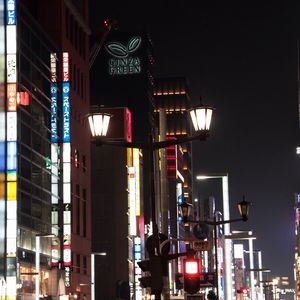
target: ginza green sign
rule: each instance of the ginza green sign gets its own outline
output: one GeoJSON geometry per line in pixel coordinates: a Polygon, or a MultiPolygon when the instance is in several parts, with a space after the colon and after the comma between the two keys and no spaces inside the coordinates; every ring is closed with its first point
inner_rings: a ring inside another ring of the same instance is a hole
{"type": "Polygon", "coordinates": [[[125,45],[119,42],[111,42],[106,44],[105,48],[108,53],[113,57],[108,60],[108,71],[110,75],[124,75],[137,74],[141,73],[141,62],[139,57],[134,56],[134,52],[136,52],[141,45],[141,37],[135,36],[129,40],[129,42],[125,45]]]}

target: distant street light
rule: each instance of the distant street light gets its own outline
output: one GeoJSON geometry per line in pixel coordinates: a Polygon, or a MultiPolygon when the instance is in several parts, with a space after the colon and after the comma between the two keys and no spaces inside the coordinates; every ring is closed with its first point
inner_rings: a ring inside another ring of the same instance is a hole
{"type": "Polygon", "coordinates": [[[190,223],[205,224],[214,226],[214,235],[215,253],[216,279],[217,300],[218,299],[219,300],[219,288],[218,267],[217,242],[217,226],[221,225],[240,221],[244,221],[244,222],[248,220],[248,216],[250,203],[246,201],[245,202],[245,197],[243,195],[243,201],[239,202],[237,205],[239,210],[240,216],[240,218],[227,220],[217,221],[216,216],[215,214],[214,221],[206,220],[189,220],[188,218],[190,214],[191,205],[185,202],[182,203],[179,207],[182,218],[185,223],[190,223]]]}
{"type": "Polygon", "coordinates": [[[94,252],[92,253],[91,254],[91,300],[95,300],[95,255],[101,256],[105,256],[108,254],[105,252],[94,252]]]}
{"type": "Polygon", "coordinates": [[[210,126],[212,118],[213,108],[200,104],[200,106],[189,110],[189,112],[194,128],[196,134],[194,135],[178,138],[174,140],[159,141],[157,142],[153,140],[152,132],[150,135],[148,142],[130,142],[113,140],[106,137],[109,129],[108,127],[110,122],[111,115],[101,112],[101,107],[98,112],[88,114],[88,119],[93,140],[94,143],[99,146],[104,145],[108,145],[120,147],[145,149],[149,150],[150,172],[150,187],[151,209],[151,215],[153,227],[153,237],[155,253],[159,256],[159,232],[156,218],[155,199],[154,172],[154,151],[176,145],[197,140],[205,141],[209,135],[210,126]]]}
{"type": "MultiPolygon", "coordinates": [[[[223,216],[225,220],[230,220],[230,215],[229,194],[228,173],[224,172],[220,173],[216,173],[202,174],[196,176],[196,180],[217,179],[222,179],[222,188],[223,216]]],[[[225,294],[225,299],[233,299],[233,293],[232,272],[232,267],[231,269],[232,261],[232,246],[230,240],[224,240],[224,264],[225,294]]],[[[230,223],[226,223],[224,226],[224,235],[230,235],[230,223]]]]}
{"type": "MultiPolygon", "coordinates": [[[[248,240],[250,257],[249,256],[250,269],[253,269],[254,267],[253,247],[253,240],[257,239],[256,238],[253,234],[253,232],[251,231],[232,231],[229,235],[225,235],[225,241],[228,240],[248,240]]],[[[252,271],[250,271],[250,296],[253,297],[254,297],[255,292],[254,285],[254,272],[252,271]]]]}

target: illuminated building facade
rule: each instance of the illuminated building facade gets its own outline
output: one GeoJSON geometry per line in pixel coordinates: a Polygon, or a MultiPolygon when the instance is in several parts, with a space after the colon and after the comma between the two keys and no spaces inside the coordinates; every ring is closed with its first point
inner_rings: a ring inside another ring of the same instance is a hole
{"type": "MultiPolygon", "coordinates": [[[[163,223],[167,223],[168,227],[163,230],[164,233],[173,237],[184,237],[185,228],[179,224],[180,220],[178,205],[181,205],[183,201],[191,202],[192,192],[192,162],[191,143],[186,143],[181,145],[171,146],[166,149],[166,162],[167,190],[166,195],[161,195],[160,206],[164,208],[158,210],[162,213],[161,217],[162,223],[162,227],[166,227],[163,223]],[[169,199],[168,203],[164,204],[164,199],[169,199]]],[[[159,128],[159,134],[167,139],[176,139],[176,137],[187,136],[190,132],[190,125],[188,121],[187,111],[190,107],[190,101],[188,85],[186,78],[182,77],[169,77],[167,78],[155,78],[154,96],[156,123],[159,128]]],[[[185,252],[185,245],[183,241],[177,245],[180,251],[185,252]]],[[[181,272],[180,263],[176,271],[181,272]]],[[[171,281],[171,286],[175,285],[171,281]]]]}
{"type": "MultiPolygon", "coordinates": [[[[96,257],[96,297],[100,299],[109,299],[113,300],[117,298],[134,299],[141,299],[142,293],[138,279],[141,271],[136,262],[143,258],[145,252],[144,245],[144,226],[149,224],[150,220],[149,185],[149,165],[147,153],[134,149],[120,149],[116,147],[105,146],[99,147],[92,146],[92,158],[94,162],[92,166],[93,238],[92,248],[94,252],[106,252],[106,256],[96,257]]],[[[142,32],[124,32],[112,31],[108,35],[91,71],[91,101],[92,105],[105,106],[100,110],[111,110],[113,116],[110,122],[112,138],[128,140],[127,135],[123,132],[115,133],[121,127],[132,128],[132,141],[148,141],[153,113],[153,90],[152,68],[153,60],[151,55],[152,49],[151,41],[148,35],[142,32]],[[126,107],[131,114],[131,120],[129,125],[128,119],[123,117],[117,112],[119,107],[126,107]]]]}
{"type": "Polygon", "coordinates": [[[6,294],[7,299],[14,299],[18,296],[26,297],[69,294],[76,297],[90,299],[90,256],[91,252],[90,201],[90,139],[88,129],[85,125],[84,117],[89,111],[88,22],[88,7],[86,1],[46,1],[9,0],[1,4],[5,18],[0,21],[0,29],[6,43],[1,45],[0,55],[4,56],[0,63],[6,62],[6,72],[3,66],[1,97],[2,101],[1,127],[4,131],[0,133],[1,149],[1,208],[1,256],[7,258],[2,263],[0,278],[2,284],[1,295],[6,294]],[[65,287],[58,290],[58,282],[61,278],[65,287]]]}
{"type": "MultiPolygon", "coordinates": [[[[51,152],[50,131],[51,106],[50,95],[50,53],[56,50],[54,45],[22,4],[15,1],[6,1],[5,5],[1,3],[1,8],[6,10],[0,16],[6,16],[6,45],[1,44],[1,55],[7,54],[1,61],[6,62],[6,77],[0,76],[7,83],[2,82],[1,95],[6,91],[6,101],[0,101],[6,106],[2,108],[1,119],[1,128],[6,131],[6,136],[1,134],[1,192],[1,214],[5,214],[1,218],[1,256],[7,259],[1,261],[1,296],[6,295],[6,299],[15,299],[21,296],[34,294],[36,289],[36,276],[35,253],[37,246],[37,234],[57,234],[58,230],[51,225],[51,203],[52,199],[50,158],[51,152]]],[[[43,285],[40,289],[40,293],[44,295],[52,295],[56,293],[55,287],[50,284],[52,277],[49,269],[51,265],[51,239],[45,237],[40,239],[40,268],[39,277],[43,285]]],[[[5,36],[2,23],[1,35],[5,36]]],[[[0,69],[5,71],[4,66],[0,69]]]]}

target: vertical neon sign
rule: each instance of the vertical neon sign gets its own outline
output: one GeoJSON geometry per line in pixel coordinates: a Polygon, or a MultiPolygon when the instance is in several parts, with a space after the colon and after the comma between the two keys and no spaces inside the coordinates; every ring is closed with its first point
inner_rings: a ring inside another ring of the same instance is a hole
{"type": "Polygon", "coordinates": [[[7,204],[6,227],[6,269],[7,299],[16,299],[16,283],[17,267],[16,263],[17,241],[17,87],[17,74],[16,63],[17,59],[16,50],[16,0],[6,0],[6,61],[7,75],[6,79],[7,83],[6,90],[7,91],[6,98],[7,135],[6,174],[6,200],[7,204]]]}
{"type": "Polygon", "coordinates": [[[69,65],[69,52],[63,52],[62,55],[62,116],[63,131],[62,133],[63,149],[63,203],[64,207],[63,218],[63,232],[64,236],[63,241],[63,257],[65,272],[65,283],[66,287],[71,287],[71,219],[71,157],[70,134],[70,98],[69,65]]]}
{"type": "MultiPolygon", "coordinates": [[[[50,118],[51,128],[51,161],[50,165],[51,173],[51,215],[52,233],[58,236],[58,201],[59,197],[58,193],[59,159],[58,131],[58,116],[57,107],[58,97],[57,74],[57,53],[50,53],[50,77],[51,85],[50,83],[51,106],[51,114],[50,118]]],[[[57,239],[52,239],[51,252],[52,259],[51,263],[52,267],[57,266],[59,263],[57,258],[59,257],[59,244],[57,239]]]]}

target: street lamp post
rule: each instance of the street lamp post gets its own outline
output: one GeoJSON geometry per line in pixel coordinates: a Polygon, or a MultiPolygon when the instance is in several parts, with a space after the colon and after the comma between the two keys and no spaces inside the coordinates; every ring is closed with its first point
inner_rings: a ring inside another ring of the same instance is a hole
{"type": "MultiPolygon", "coordinates": [[[[229,194],[228,173],[212,173],[208,174],[201,174],[196,176],[196,180],[217,179],[222,179],[222,186],[223,208],[223,216],[225,220],[229,220],[230,218],[229,194]]],[[[231,252],[232,244],[230,240],[225,239],[224,244],[224,257],[225,277],[224,275],[225,283],[225,299],[233,299],[232,284],[232,270],[231,266],[232,260],[231,252]]],[[[226,223],[224,226],[224,235],[230,235],[230,223],[226,223]]]]}
{"type": "Polygon", "coordinates": [[[93,140],[97,146],[106,145],[129,148],[137,148],[147,150],[149,150],[150,172],[150,191],[151,211],[151,215],[153,227],[153,236],[154,252],[156,256],[160,256],[159,249],[159,232],[156,218],[155,199],[154,169],[154,151],[172,146],[196,140],[204,141],[209,135],[209,131],[213,112],[213,108],[201,104],[200,106],[189,110],[189,112],[196,134],[191,136],[182,137],[175,140],[159,141],[157,142],[153,140],[152,134],[150,134],[148,142],[133,142],[117,141],[106,138],[110,121],[111,115],[106,113],[98,112],[89,114],[88,119],[93,140]]]}
{"type": "MultiPolygon", "coordinates": [[[[263,268],[262,265],[262,255],[261,250],[252,250],[253,253],[255,253],[257,254],[257,258],[258,268],[252,268],[252,270],[250,265],[250,272],[257,272],[258,274],[258,280],[257,280],[259,283],[259,299],[257,300],[263,300],[263,272],[271,272],[271,270],[266,268],[263,268]]],[[[251,253],[251,252],[246,250],[243,251],[246,253],[252,254],[251,253]]]]}
{"type": "Polygon", "coordinates": [[[91,254],[91,300],[95,300],[95,255],[104,256],[108,255],[107,254],[106,252],[94,252],[92,253],[91,254]]]}
{"type": "Polygon", "coordinates": [[[40,292],[40,239],[43,238],[51,238],[56,236],[53,234],[36,234],[35,237],[36,246],[35,253],[35,267],[36,271],[35,290],[35,300],[39,300],[40,292]]]}
{"type": "MultiPolygon", "coordinates": [[[[256,238],[253,234],[253,232],[251,231],[234,231],[229,234],[230,235],[225,235],[225,241],[228,240],[248,240],[249,249],[250,257],[249,262],[250,260],[250,269],[253,269],[254,267],[253,248],[253,240],[257,239],[256,238]]],[[[254,272],[252,271],[250,271],[250,284],[251,296],[253,300],[254,298],[254,272]]]]}
{"type": "MultiPolygon", "coordinates": [[[[215,221],[203,220],[188,220],[188,218],[190,214],[191,205],[185,202],[180,206],[180,210],[182,217],[184,223],[195,223],[201,225],[201,224],[205,224],[214,226],[214,237],[215,257],[216,279],[216,283],[217,299],[219,300],[219,287],[218,268],[218,264],[217,243],[217,226],[225,224],[227,224],[240,221],[244,221],[244,222],[248,220],[248,216],[250,203],[246,201],[244,196],[242,201],[237,204],[237,206],[240,214],[240,218],[234,219],[230,219],[218,221],[217,222],[216,215],[215,213],[214,220],[215,221]]],[[[224,298],[227,299],[229,298],[224,298]]]]}

